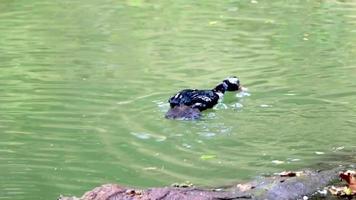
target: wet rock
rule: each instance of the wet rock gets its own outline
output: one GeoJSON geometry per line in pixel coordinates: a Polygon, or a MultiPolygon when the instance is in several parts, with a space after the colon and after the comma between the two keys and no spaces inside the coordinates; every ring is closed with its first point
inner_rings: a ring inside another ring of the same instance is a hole
{"type": "Polygon", "coordinates": [[[211,190],[206,190],[195,188],[182,188],[170,187],[156,188],[148,189],[143,191],[130,188],[123,187],[113,184],[107,184],[96,188],[84,194],[81,198],[69,197],[60,197],[59,200],[217,200],[240,199],[251,199],[251,196],[244,194],[240,193],[222,192],[218,192],[211,190]]]}
{"type": "Polygon", "coordinates": [[[292,177],[273,177],[257,183],[254,190],[255,195],[255,199],[270,199],[277,200],[300,199],[307,195],[310,195],[321,189],[327,185],[332,181],[338,178],[338,172],[340,171],[340,168],[318,172],[312,171],[304,171],[300,176],[292,177]]]}
{"type": "Polygon", "coordinates": [[[182,188],[172,187],[152,188],[144,190],[140,190],[133,188],[125,187],[114,184],[107,184],[96,188],[84,194],[81,198],[69,197],[60,197],[59,200],[225,200],[240,199],[245,200],[249,199],[260,200],[292,200],[305,198],[305,196],[310,196],[326,186],[332,181],[338,178],[338,172],[342,170],[339,167],[334,169],[319,172],[313,171],[303,171],[300,176],[288,177],[274,176],[261,178],[248,183],[240,184],[222,189],[203,189],[192,187],[182,188]],[[245,186],[249,187],[241,187],[241,185],[245,186]]]}

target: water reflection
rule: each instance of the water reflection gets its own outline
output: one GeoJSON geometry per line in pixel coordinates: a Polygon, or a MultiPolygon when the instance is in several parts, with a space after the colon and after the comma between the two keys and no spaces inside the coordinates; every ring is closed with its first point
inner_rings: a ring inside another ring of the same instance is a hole
{"type": "Polygon", "coordinates": [[[174,182],[190,181],[197,185],[222,184],[288,169],[296,169],[313,166],[317,163],[339,164],[338,158],[346,159],[355,149],[353,132],[356,126],[355,105],[355,18],[356,4],[352,1],[298,1],[287,3],[283,1],[223,1],[209,0],[204,2],[168,1],[154,2],[142,0],[129,1],[63,1],[4,1],[0,7],[0,60],[0,84],[0,127],[1,177],[2,199],[54,199],[60,194],[79,194],[99,184],[110,182],[118,182],[125,185],[148,186],[168,185],[174,182]],[[175,121],[162,118],[169,107],[166,99],[181,88],[210,88],[228,75],[237,75],[251,91],[236,94],[226,94],[223,101],[214,109],[204,112],[202,120],[197,121],[175,121]]]}

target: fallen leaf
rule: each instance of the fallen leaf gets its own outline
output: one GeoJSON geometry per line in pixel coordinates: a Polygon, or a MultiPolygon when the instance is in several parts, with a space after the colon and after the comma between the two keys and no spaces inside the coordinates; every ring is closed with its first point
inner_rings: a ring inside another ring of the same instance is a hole
{"type": "Polygon", "coordinates": [[[332,186],[328,188],[328,190],[332,195],[337,196],[345,196],[349,195],[346,193],[350,190],[347,189],[349,188],[345,186],[341,187],[338,187],[332,186]]]}
{"type": "Polygon", "coordinates": [[[170,186],[174,187],[183,188],[192,187],[195,185],[189,181],[187,181],[183,183],[174,183],[170,186]]]}
{"type": "Polygon", "coordinates": [[[216,155],[202,155],[200,158],[200,159],[205,160],[213,159],[216,158],[216,155]]]}
{"type": "Polygon", "coordinates": [[[283,164],[285,162],[283,161],[277,160],[273,160],[272,163],[277,164],[283,164]]]}
{"type": "Polygon", "coordinates": [[[348,185],[343,187],[338,187],[332,186],[328,188],[328,190],[332,195],[341,196],[349,196],[356,195],[356,171],[350,170],[346,170],[348,171],[342,172],[339,175],[339,176],[342,180],[346,181],[348,185]]]}
{"type": "Polygon", "coordinates": [[[144,170],[157,170],[157,167],[146,167],[144,168],[142,169],[144,170]]]}
{"type": "Polygon", "coordinates": [[[353,193],[353,192],[350,188],[346,187],[343,192],[347,195],[352,195],[353,193]]]}
{"type": "Polygon", "coordinates": [[[352,170],[348,170],[339,174],[339,177],[344,180],[348,183],[348,187],[350,190],[352,194],[356,194],[356,172],[352,170]]]}
{"type": "Polygon", "coordinates": [[[237,184],[236,187],[242,192],[243,192],[253,189],[253,186],[250,184],[237,184]]]}

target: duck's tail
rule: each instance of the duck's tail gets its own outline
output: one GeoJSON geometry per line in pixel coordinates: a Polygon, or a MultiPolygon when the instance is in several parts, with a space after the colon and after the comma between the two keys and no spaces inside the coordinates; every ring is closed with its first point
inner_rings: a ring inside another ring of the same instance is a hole
{"type": "Polygon", "coordinates": [[[201,116],[201,112],[196,108],[192,108],[188,106],[182,105],[178,106],[173,107],[175,108],[170,108],[165,115],[166,118],[168,119],[172,119],[189,120],[195,120],[200,118],[201,116]]]}

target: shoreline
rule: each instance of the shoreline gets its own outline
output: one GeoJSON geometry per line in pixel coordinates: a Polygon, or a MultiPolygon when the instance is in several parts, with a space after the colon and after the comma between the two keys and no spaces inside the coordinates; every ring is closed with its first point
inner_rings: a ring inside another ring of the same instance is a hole
{"type": "MultiPolygon", "coordinates": [[[[295,176],[278,176],[280,175],[260,178],[248,182],[232,185],[228,187],[221,187],[201,188],[193,186],[176,187],[172,186],[142,189],[138,189],[134,187],[128,187],[115,184],[106,184],[95,188],[87,192],[81,197],[66,197],[62,196],[57,199],[60,200],[143,200],[221,200],[238,199],[245,200],[249,199],[256,200],[283,200],[308,199],[318,199],[320,195],[318,195],[318,190],[321,190],[325,187],[337,182],[339,178],[339,172],[345,170],[345,167],[337,167],[332,169],[319,171],[311,170],[306,170],[300,171],[301,175],[295,176]]],[[[327,195],[322,197],[324,199],[339,199],[336,197],[327,195]]]]}

